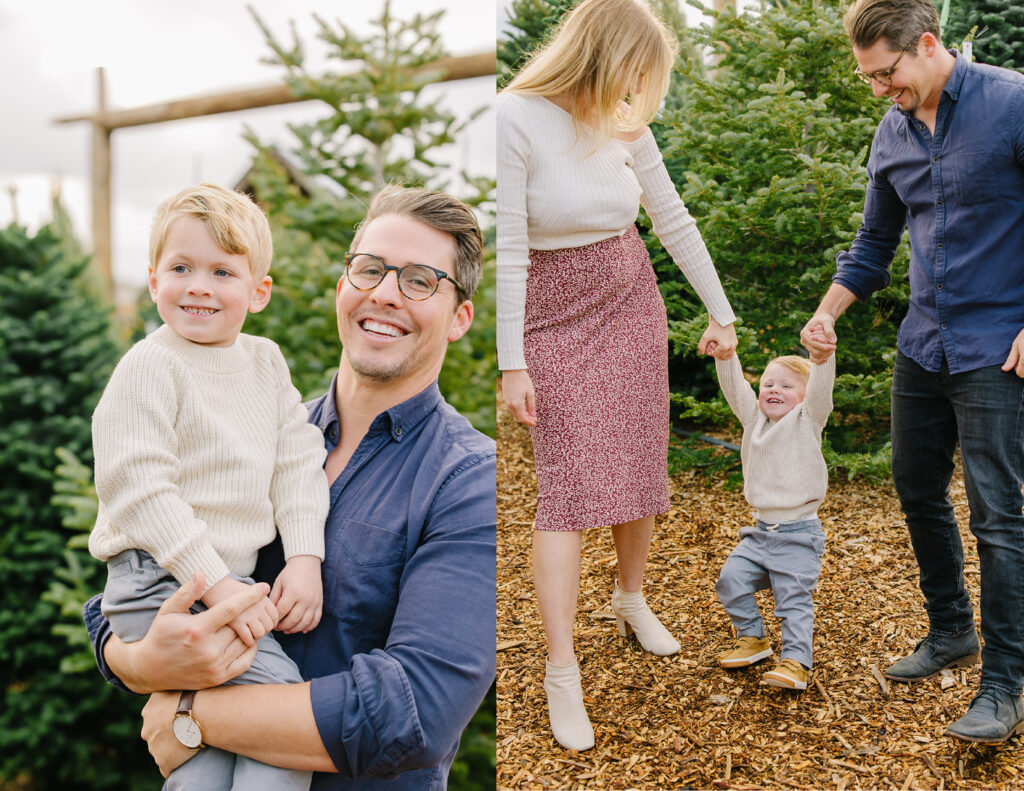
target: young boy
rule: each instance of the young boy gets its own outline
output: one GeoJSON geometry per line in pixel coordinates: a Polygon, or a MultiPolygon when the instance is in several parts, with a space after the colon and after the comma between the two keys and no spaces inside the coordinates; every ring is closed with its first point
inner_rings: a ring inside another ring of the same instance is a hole
{"type": "Polygon", "coordinates": [[[741,528],[739,545],[729,555],[716,586],[717,595],[730,616],[738,637],[734,647],[718,656],[724,668],[748,667],[768,657],[773,652],[753,593],[770,588],[775,600],[775,614],[781,621],[783,643],[781,661],[763,677],[764,683],[789,689],[806,690],[808,673],[812,665],[813,593],[817,583],[826,539],[816,512],[827,490],[827,468],[821,452],[821,433],[832,408],[832,389],[835,373],[835,354],[818,366],[799,356],[779,357],[769,362],[762,376],[758,396],[744,378],[738,356],[716,361],[716,369],[725,398],[743,426],[741,453],[745,498],[755,510],[756,526],[741,528]]]}
{"type": "MultiPolygon", "coordinates": [[[[164,599],[199,573],[206,580],[201,602],[208,608],[250,583],[258,549],[281,535],[287,562],[269,595],[230,624],[244,642],[259,648],[250,670],[229,683],[301,683],[299,671],[268,632],[276,626],[286,632],[310,631],[320,620],[322,597],[320,565],[324,556],[324,523],[328,508],[324,439],[310,423],[279,348],[270,340],[239,333],[247,313],[261,311],[270,300],[272,243],[267,219],[247,196],[205,183],[179,193],[159,206],[150,238],[149,291],[165,324],[132,348],[117,365],[93,416],[93,435],[99,514],[88,544],[93,555],[109,564],[102,606],[116,635],[126,642],[141,640],[164,599]]],[[[166,788],[308,789],[312,773],[281,769],[207,747],[170,775],[166,788]]],[[[186,746],[199,747],[202,735],[193,719],[181,714],[173,722],[175,734],[186,746]]],[[[191,701],[183,694],[183,712],[191,701]]]]}

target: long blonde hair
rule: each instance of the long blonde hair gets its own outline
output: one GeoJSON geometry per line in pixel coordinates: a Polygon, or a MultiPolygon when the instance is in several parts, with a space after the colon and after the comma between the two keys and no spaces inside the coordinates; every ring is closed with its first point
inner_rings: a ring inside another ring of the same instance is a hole
{"type": "Polygon", "coordinates": [[[534,53],[504,91],[549,97],[564,94],[569,98],[569,111],[578,127],[586,122],[596,127],[601,140],[609,138],[614,131],[634,131],[649,123],[655,116],[667,92],[678,45],[676,37],[645,0],[584,0],[566,15],[548,43],[534,53]],[[628,104],[622,105],[626,93],[631,91],[628,104]]]}

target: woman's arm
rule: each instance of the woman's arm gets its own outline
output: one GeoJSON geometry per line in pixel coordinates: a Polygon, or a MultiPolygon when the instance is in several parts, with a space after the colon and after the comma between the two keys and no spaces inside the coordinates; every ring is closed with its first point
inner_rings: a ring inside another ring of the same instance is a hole
{"type": "Polygon", "coordinates": [[[523,120],[520,116],[520,98],[512,94],[502,94],[497,101],[497,198],[500,208],[497,220],[497,346],[499,370],[522,370],[527,368],[523,347],[527,274],[529,259],[527,192],[530,144],[522,128],[523,120]]]}
{"type": "Polygon", "coordinates": [[[665,168],[662,156],[652,135],[645,135],[630,145],[634,158],[634,171],[642,189],[641,203],[651,219],[654,232],[688,280],[713,318],[722,326],[732,324],[736,318],[727,299],[716,271],[695,222],[680,198],[665,168]]]}

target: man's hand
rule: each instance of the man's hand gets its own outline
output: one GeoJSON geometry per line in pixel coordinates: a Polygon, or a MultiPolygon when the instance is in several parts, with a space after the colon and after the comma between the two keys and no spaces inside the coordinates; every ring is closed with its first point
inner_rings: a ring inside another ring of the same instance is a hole
{"type": "Polygon", "coordinates": [[[322,613],[323,595],[320,558],[309,555],[299,555],[291,557],[276,579],[269,597],[280,615],[280,620],[276,628],[285,633],[309,632],[319,623],[322,613]]]}
{"type": "Polygon", "coordinates": [[[193,757],[200,750],[185,748],[173,734],[172,723],[176,711],[180,693],[176,692],[157,692],[151,695],[142,712],[144,722],[141,734],[163,777],[167,778],[171,772],[193,757]]]}
{"type": "Polygon", "coordinates": [[[823,363],[836,350],[837,338],[834,328],[834,319],[831,314],[819,311],[805,325],[801,331],[800,336],[801,342],[808,351],[810,360],[817,364],[823,363]]]}
{"type": "MultiPolygon", "coordinates": [[[[280,619],[276,608],[267,596],[263,596],[254,604],[234,618],[229,624],[243,642],[248,646],[255,646],[259,639],[271,631],[280,619]]],[[[224,577],[208,589],[202,598],[204,603],[210,607],[241,593],[250,586],[245,583],[228,577],[224,577]]]]}
{"type": "Polygon", "coordinates": [[[502,371],[502,395],[505,403],[516,420],[528,426],[536,426],[536,409],[534,388],[527,370],[523,369],[502,371]]]}
{"type": "Polygon", "coordinates": [[[702,335],[698,345],[698,353],[710,355],[720,360],[725,360],[731,357],[738,345],[734,324],[721,325],[714,319],[710,317],[708,327],[702,335]]]}
{"type": "Polygon", "coordinates": [[[1011,346],[1010,351],[1004,363],[1001,367],[1004,371],[1014,371],[1018,377],[1024,378],[1024,329],[1016,337],[1011,346]]]}
{"type": "Polygon", "coordinates": [[[255,645],[248,647],[227,624],[267,596],[270,587],[262,583],[252,586],[242,586],[245,590],[197,615],[188,612],[206,585],[203,575],[198,572],[191,582],[183,586],[162,604],[144,639],[127,645],[113,635],[105,645],[104,656],[112,671],[133,691],[143,693],[171,689],[202,689],[221,685],[248,669],[256,652],[255,645]]]}

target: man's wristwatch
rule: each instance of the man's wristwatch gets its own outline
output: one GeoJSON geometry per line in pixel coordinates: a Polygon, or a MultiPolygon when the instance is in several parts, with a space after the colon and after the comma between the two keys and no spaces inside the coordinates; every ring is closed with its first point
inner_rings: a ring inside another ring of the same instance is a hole
{"type": "Polygon", "coordinates": [[[180,696],[178,708],[172,723],[172,729],[175,736],[181,744],[190,749],[203,748],[203,736],[201,727],[197,720],[192,716],[192,709],[196,691],[183,691],[180,696]]]}

